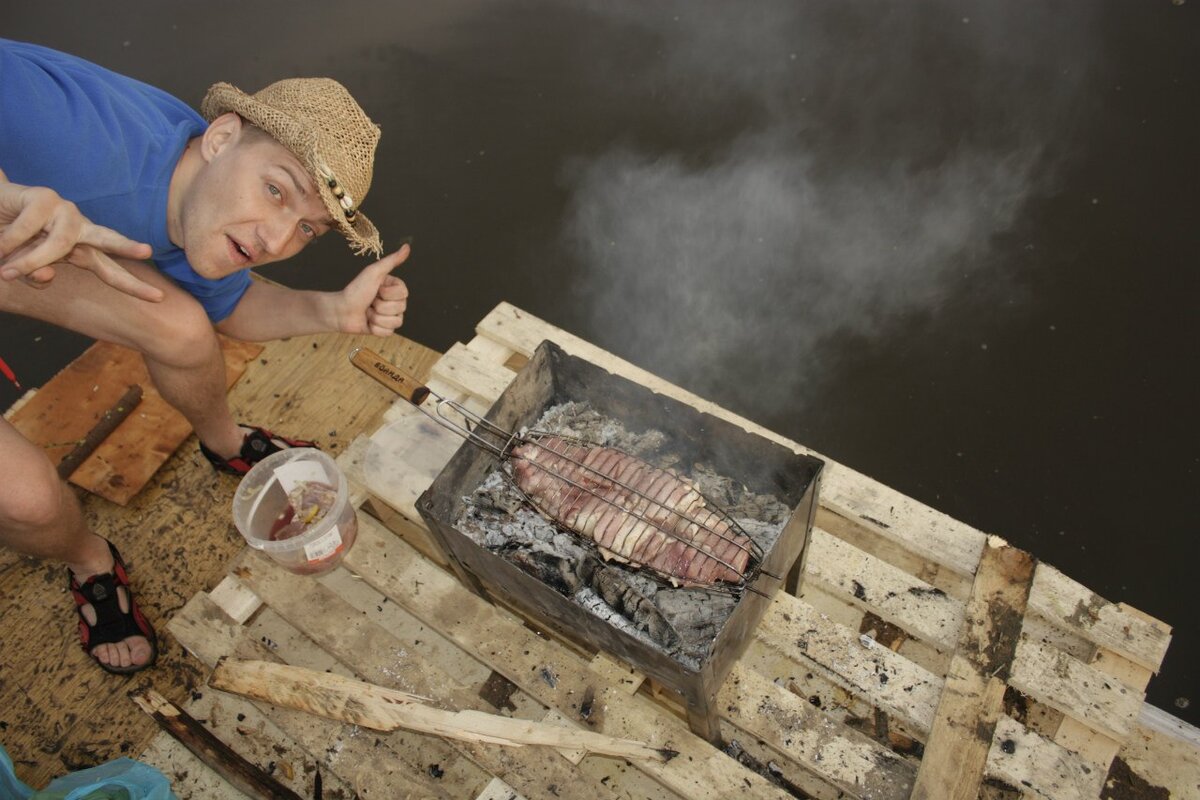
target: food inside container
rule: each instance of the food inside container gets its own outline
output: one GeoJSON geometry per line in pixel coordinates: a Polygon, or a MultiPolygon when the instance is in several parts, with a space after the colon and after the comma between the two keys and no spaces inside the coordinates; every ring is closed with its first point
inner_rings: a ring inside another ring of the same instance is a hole
{"type": "Polygon", "coordinates": [[[298,574],[319,574],[335,568],[353,544],[357,534],[357,518],[348,498],[348,483],[334,461],[321,451],[309,448],[294,448],[274,454],[258,464],[242,479],[234,498],[233,512],[236,525],[249,545],[264,552],[284,568],[298,574]]]}

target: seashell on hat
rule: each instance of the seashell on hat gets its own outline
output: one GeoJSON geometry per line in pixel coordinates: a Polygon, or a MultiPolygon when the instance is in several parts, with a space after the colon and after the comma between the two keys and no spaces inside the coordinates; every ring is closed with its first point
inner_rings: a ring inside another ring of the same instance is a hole
{"type": "Polygon", "coordinates": [[[294,154],[313,179],[337,229],[345,236],[356,253],[383,253],[379,231],[359,209],[372,182],[374,154],[381,132],[342,85],[330,78],[293,78],[276,82],[251,95],[228,83],[218,83],[211,86],[201,104],[200,113],[210,122],[222,114],[232,111],[269,134],[294,154]]]}

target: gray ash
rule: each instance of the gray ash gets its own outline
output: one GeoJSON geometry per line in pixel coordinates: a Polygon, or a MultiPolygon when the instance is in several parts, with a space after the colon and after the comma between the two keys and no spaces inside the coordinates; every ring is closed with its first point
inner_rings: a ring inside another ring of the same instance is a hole
{"type": "MultiPolygon", "coordinates": [[[[602,559],[593,543],[554,524],[529,506],[501,468],[489,474],[471,496],[465,498],[465,511],[454,523],[459,531],[617,628],[654,645],[687,667],[697,670],[707,656],[712,643],[737,603],[737,597],[728,591],[675,587],[650,573],[602,559]]],[[[712,503],[727,512],[766,554],[771,551],[790,514],[786,505],[773,496],[755,494],[735,480],[719,475],[708,465],[687,462],[679,453],[667,451],[667,437],[660,431],[630,432],[619,422],[601,415],[585,402],[570,402],[550,407],[532,428],[619,449],[661,468],[670,468],[697,487],[712,503]]]]}

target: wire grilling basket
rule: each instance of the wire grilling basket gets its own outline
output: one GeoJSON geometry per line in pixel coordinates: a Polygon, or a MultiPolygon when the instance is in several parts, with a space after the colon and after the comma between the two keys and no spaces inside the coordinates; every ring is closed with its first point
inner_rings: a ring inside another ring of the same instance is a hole
{"type": "Polygon", "coordinates": [[[777,579],[762,569],[763,550],[728,513],[707,499],[696,487],[675,474],[615,448],[543,431],[517,432],[506,430],[455,401],[439,396],[369,349],[359,348],[351,353],[351,363],[410,402],[431,419],[501,460],[508,480],[525,502],[556,525],[595,545],[603,556],[646,570],[676,585],[733,593],[745,590],[762,594],[751,587],[760,574],[777,579]],[[424,403],[432,395],[432,409],[424,403]]]}

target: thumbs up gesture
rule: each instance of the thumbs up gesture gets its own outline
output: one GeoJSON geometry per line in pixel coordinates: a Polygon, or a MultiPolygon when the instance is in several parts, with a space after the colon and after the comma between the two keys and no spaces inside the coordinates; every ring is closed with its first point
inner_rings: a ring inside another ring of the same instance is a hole
{"type": "Polygon", "coordinates": [[[404,281],[390,273],[407,259],[410,252],[409,244],[405,244],[397,251],[364,268],[341,292],[343,305],[341,332],[355,334],[369,334],[377,336],[389,336],[401,325],[407,305],[408,289],[404,281]]]}

